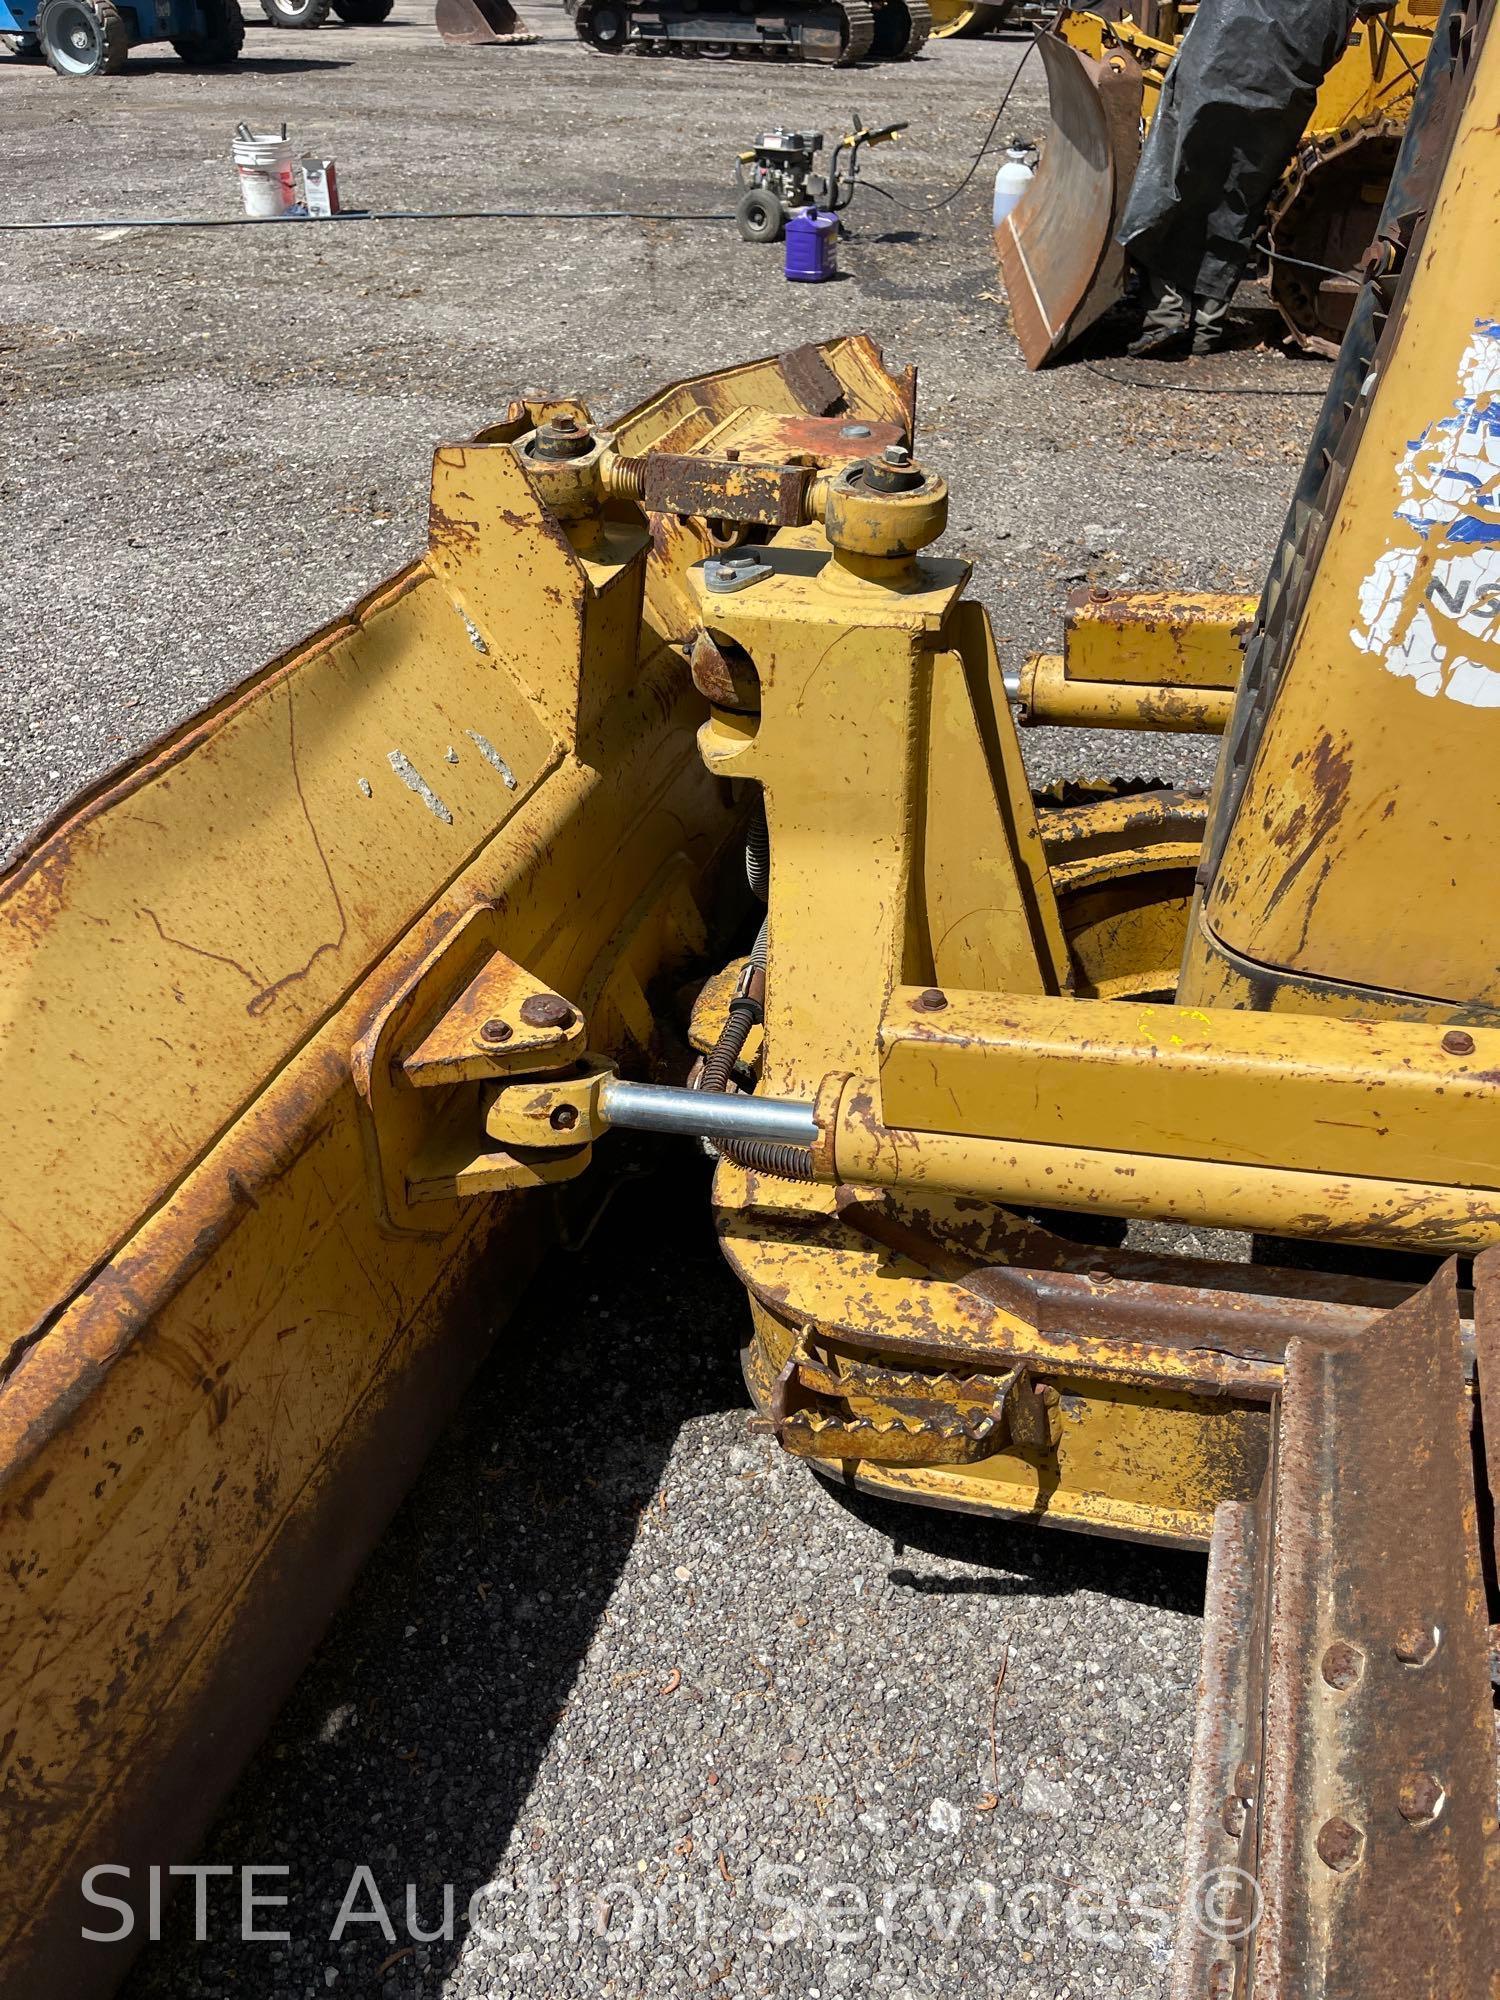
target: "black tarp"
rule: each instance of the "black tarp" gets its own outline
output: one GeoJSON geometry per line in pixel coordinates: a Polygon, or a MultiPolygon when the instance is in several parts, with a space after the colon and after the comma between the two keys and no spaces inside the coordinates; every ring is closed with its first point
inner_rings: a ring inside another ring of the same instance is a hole
{"type": "Polygon", "coordinates": [[[1227,300],[1242,274],[1269,196],[1293,154],[1324,76],[1346,46],[1355,11],[1349,0],[1203,0],[1162,86],[1160,105],[1149,129],[1119,232],[1119,240],[1136,262],[1183,293],[1227,300]]]}

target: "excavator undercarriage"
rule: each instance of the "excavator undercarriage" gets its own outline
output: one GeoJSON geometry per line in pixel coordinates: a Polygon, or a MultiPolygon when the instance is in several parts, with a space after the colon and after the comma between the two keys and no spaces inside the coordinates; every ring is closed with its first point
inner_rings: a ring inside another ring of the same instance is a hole
{"type": "Polygon", "coordinates": [[[695,0],[566,0],[579,39],[599,54],[756,58],[847,67],[861,62],[908,61],[918,54],[932,31],[933,19],[925,0],[783,0],[783,4],[700,7],[695,0]]]}
{"type": "Polygon", "coordinates": [[[1209,1551],[1205,1630],[1173,2000],[1493,1999],[1498,1906],[1493,1666],[1500,1375],[1500,998],[1488,826],[1500,701],[1500,540],[1493,522],[1500,339],[1493,261],[1472,254],[1500,222],[1500,48],[1488,3],[1450,1],[1262,598],[1091,592],[1070,607],[1063,646],[1008,680],[964,561],[940,554],[948,485],[916,455],[915,384],[856,336],[679,384],[605,427],[573,399],[519,402],[479,437],[436,453],[427,552],[357,606],[68,808],[5,876],[7,1345],[0,1388],[0,1494],[10,1586],[4,1601],[4,1994],[108,1992],[122,1960],[82,1936],[79,1879],[91,1862],[184,1862],[539,1257],[574,1185],[607,1172],[616,1128],[711,1149],[718,1239],[748,1302],[744,1376],[766,1425],[829,1481],[943,1508],[1209,1551]],[[1194,730],[1223,737],[1213,794],[1085,777],[1034,795],[1012,707],[1028,722],[1194,730]],[[1182,1241],[1203,1228],[1238,1232],[1220,1257],[1182,1241]]]}

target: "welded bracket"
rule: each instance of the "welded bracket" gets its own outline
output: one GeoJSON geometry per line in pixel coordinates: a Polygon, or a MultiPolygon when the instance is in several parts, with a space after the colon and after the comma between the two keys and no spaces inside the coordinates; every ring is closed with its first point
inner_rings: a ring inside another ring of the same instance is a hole
{"type": "Polygon", "coordinates": [[[587,1028],[582,1011],[510,959],[500,948],[503,912],[483,903],[466,912],[436,945],[403,988],[384,1006],[354,1048],[351,1065],[362,1108],[362,1131],[384,1202],[383,1224],[395,1232],[442,1230],[452,1225],[443,1205],[470,1196],[532,1189],[575,1177],[588,1166],[591,1151],[585,1144],[522,1150],[499,1145],[484,1133],[481,1083],[571,1066],[582,1051],[587,1028]]]}

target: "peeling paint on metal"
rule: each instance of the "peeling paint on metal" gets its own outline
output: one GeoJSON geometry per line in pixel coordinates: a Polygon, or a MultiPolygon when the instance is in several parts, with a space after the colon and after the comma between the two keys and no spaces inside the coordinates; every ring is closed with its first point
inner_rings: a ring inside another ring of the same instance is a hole
{"type": "Polygon", "coordinates": [[[421,776],[402,751],[398,749],[388,752],[388,760],[392,769],[410,791],[418,796],[433,814],[446,824],[453,824],[452,812],[421,776]]]}
{"type": "Polygon", "coordinates": [[[464,732],[476,746],[487,762],[499,772],[508,788],[514,789],[517,782],[514,772],[492,743],[480,731],[469,729],[464,732]]]}
{"type": "Polygon", "coordinates": [[[1495,506],[1500,479],[1500,321],[1481,319],[1458,364],[1459,392],[1451,413],[1429,424],[1394,467],[1401,498],[1394,517],[1407,533],[1379,557],[1359,589],[1359,622],[1350,631],[1354,645],[1427,697],[1441,696],[1474,708],[1500,708],[1500,667],[1475,655],[1488,653],[1493,661],[1500,641],[1500,513],[1495,506]]]}

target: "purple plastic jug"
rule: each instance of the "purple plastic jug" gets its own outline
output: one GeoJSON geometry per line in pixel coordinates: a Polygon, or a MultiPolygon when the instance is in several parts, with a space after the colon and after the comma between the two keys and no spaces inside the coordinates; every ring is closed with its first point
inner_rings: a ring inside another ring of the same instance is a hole
{"type": "Polygon", "coordinates": [[[785,232],[785,278],[793,282],[823,282],[836,274],[836,250],[837,216],[811,207],[792,211],[787,218],[785,232]]]}

